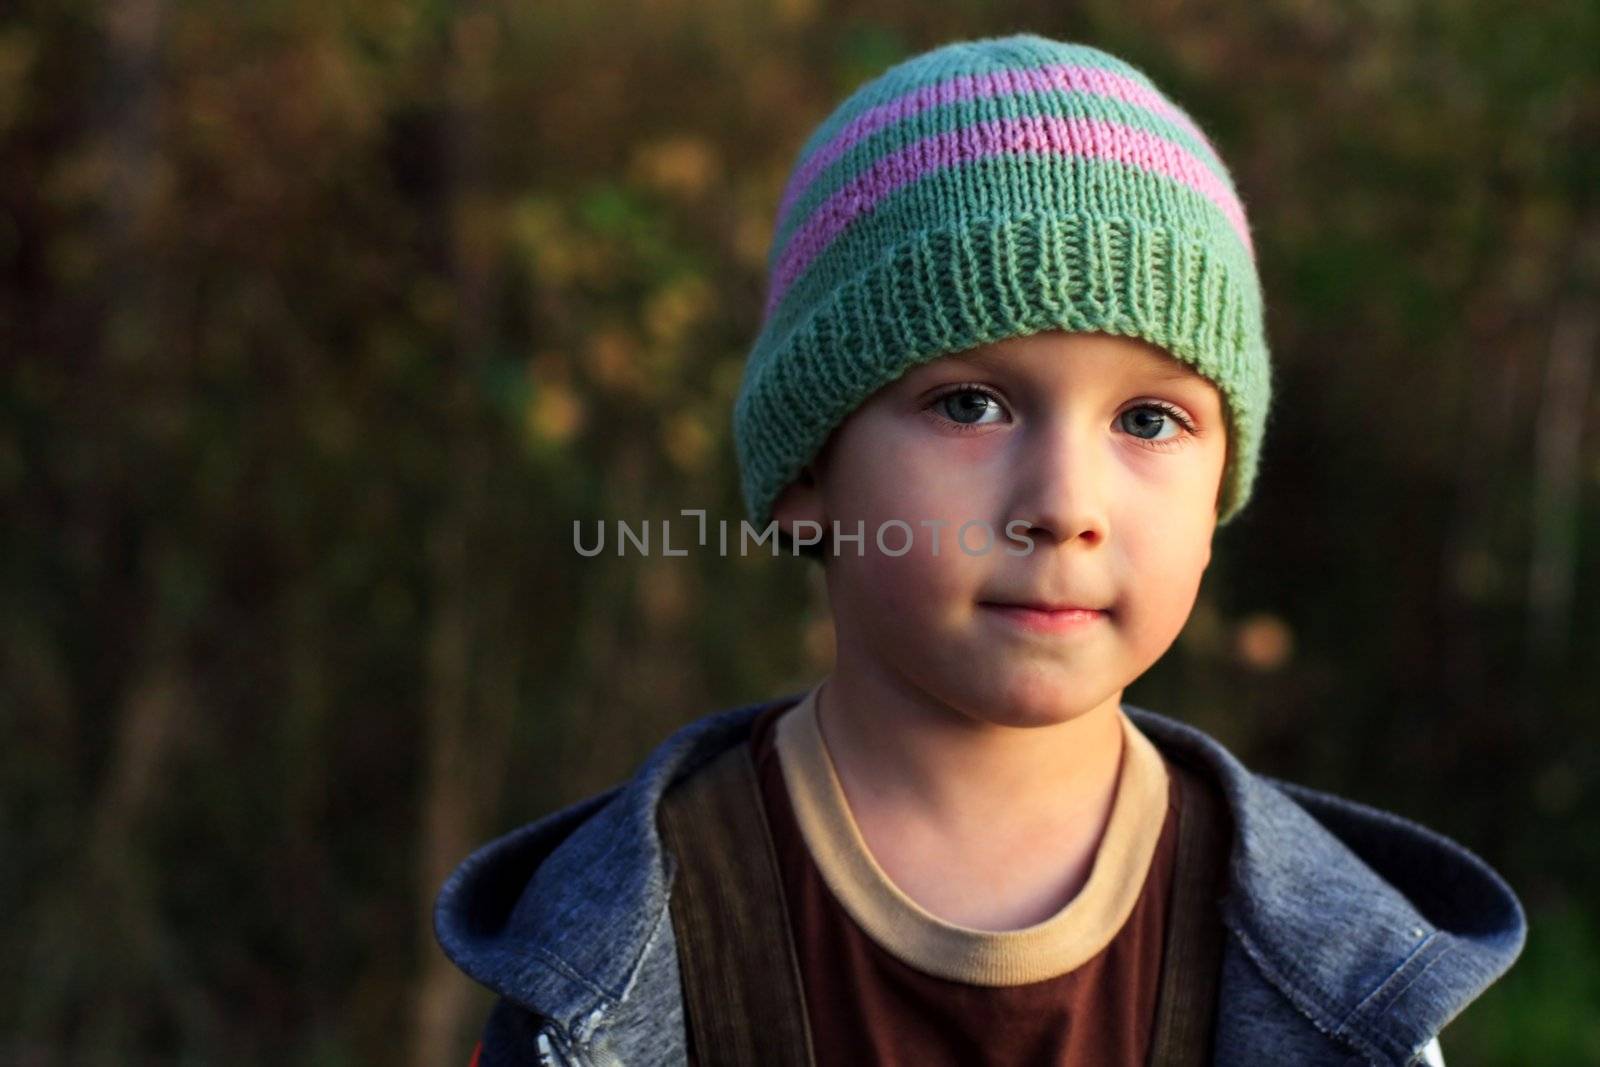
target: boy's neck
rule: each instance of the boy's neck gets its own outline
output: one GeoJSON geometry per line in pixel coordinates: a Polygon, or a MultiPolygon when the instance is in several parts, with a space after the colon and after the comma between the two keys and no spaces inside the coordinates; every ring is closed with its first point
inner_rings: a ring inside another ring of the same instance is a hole
{"type": "Polygon", "coordinates": [[[912,687],[865,671],[853,671],[841,665],[827,675],[818,694],[818,715],[825,741],[850,800],[915,811],[928,821],[958,833],[964,827],[992,828],[998,823],[1030,822],[1100,807],[1116,784],[1122,748],[1121,691],[1068,721],[1031,728],[1005,726],[977,717],[999,709],[975,709],[973,715],[947,705],[912,687]]]}
{"type": "Polygon", "coordinates": [[[1043,919],[1071,899],[1086,881],[1115,800],[1123,747],[1120,694],[1066,722],[1032,728],[1002,726],[949,706],[912,687],[843,665],[827,675],[817,696],[818,725],[853,816],[875,858],[898,884],[927,907],[939,891],[951,893],[947,909],[980,909],[979,898],[939,879],[962,878],[960,867],[969,864],[972,877],[1003,867],[1014,892],[1010,921],[997,921],[989,928],[1008,928],[1043,919]],[[913,890],[922,881],[927,897],[913,890]]]}

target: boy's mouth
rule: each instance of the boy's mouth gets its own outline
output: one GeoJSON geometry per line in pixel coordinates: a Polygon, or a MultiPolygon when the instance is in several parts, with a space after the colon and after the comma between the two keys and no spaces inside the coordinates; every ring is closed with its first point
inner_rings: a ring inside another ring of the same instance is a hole
{"type": "Polygon", "coordinates": [[[1057,602],[1038,600],[1020,600],[1014,601],[988,600],[979,602],[984,606],[1015,607],[1044,612],[1064,612],[1069,611],[1092,612],[1104,611],[1105,609],[1087,604],[1063,601],[1057,602]]]}
{"type": "Polygon", "coordinates": [[[980,601],[979,605],[995,617],[1030,630],[1053,633],[1070,632],[1089,627],[1108,616],[1107,610],[1066,602],[1026,601],[1020,602],[980,601]]]}

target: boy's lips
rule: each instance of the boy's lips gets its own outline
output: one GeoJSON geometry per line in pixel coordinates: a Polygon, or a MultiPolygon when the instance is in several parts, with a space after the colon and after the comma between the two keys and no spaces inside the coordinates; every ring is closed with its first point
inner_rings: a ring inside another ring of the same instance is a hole
{"type": "Polygon", "coordinates": [[[994,616],[1029,630],[1054,633],[1074,631],[1089,626],[1107,616],[1106,610],[1066,602],[1024,601],[1020,602],[980,601],[979,606],[988,610],[994,616]]]}
{"type": "Polygon", "coordinates": [[[987,600],[979,602],[985,606],[1015,607],[1047,612],[1070,611],[1103,611],[1104,609],[1083,603],[1062,601],[1058,602],[1039,600],[987,600]]]}

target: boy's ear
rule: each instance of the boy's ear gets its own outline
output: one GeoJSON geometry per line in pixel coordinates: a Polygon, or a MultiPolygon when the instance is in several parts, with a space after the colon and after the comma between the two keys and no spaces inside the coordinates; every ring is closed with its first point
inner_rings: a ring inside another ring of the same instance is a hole
{"type": "Polygon", "coordinates": [[[782,533],[793,537],[795,522],[802,520],[808,520],[819,524],[826,528],[820,489],[813,464],[807,464],[796,477],[782,491],[773,503],[772,515],[782,533]]]}

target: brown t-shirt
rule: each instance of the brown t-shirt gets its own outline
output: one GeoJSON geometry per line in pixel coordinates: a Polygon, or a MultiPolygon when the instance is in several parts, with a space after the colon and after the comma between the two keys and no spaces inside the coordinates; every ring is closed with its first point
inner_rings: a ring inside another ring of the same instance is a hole
{"type": "Polygon", "coordinates": [[[986,932],[945,924],[899,892],[876,865],[850,818],[814,717],[818,685],[798,704],[776,706],[756,718],[750,738],[790,919],[817,1064],[1103,1067],[1144,1065],[1152,1036],[1176,843],[1177,783],[1163,756],[1124,719],[1125,751],[1117,799],[1089,881],[1068,906],[1042,923],[1020,931],[986,932]],[[780,747],[778,723],[790,711],[780,747]]]}

